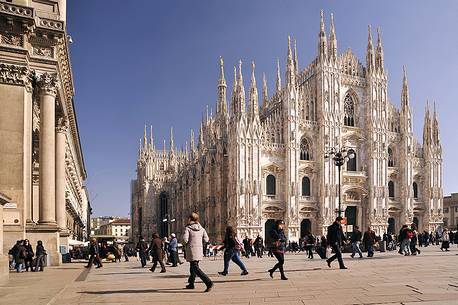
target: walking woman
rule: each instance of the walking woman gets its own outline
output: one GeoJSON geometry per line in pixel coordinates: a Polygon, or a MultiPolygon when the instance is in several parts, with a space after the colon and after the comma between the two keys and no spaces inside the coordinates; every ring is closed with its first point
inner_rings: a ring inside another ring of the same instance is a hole
{"type": "Polygon", "coordinates": [[[284,223],[281,219],[276,221],[275,229],[271,233],[271,239],[273,243],[272,252],[278,261],[276,265],[272,269],[268,270],[270,277],[273,278],[273,274],[278,268],[281,275],[281,280],[287,280],[287,279],[284,273],[284,254],[286,250],[286,237],[284,231],[284,223]]]}
{"type": "Polygon", "coordinates": [[[203,259],[203,242],[208,242],[209,238],[207,233],[205,229],[201,226],[199,222],[199,218],[198,214],[193,212],[190,216],[188,225],[185,227],[185,231],[183,235],[183,242],[185,246],[185,251],[186,259],[190,264],[190,275],[188,279],[189,284],[185,287],[188,289],[195,289],[194,285],[196,276],[197,276],[206,284],[206,288],[205,292],[209,292],[213,288],[213,283],[203,271],[199,267],[199,261],[203,259]]]}
{"type": "Polygon", "coordinates": [[[229,264],[231,260],[239,266],[242,271],[241,276],[248,275],[248,272],[245,266],[241,260],[241,255],[240,253],[243,248],[243,244],[236,235],[235,231],[231,225],[226,228],[225,238],[223,242],[223,249],[225,249],[224,256],[224,270],[221,272],[217,272],[221,275],[225,276],[228,274],[228,270],[229,264]]]}

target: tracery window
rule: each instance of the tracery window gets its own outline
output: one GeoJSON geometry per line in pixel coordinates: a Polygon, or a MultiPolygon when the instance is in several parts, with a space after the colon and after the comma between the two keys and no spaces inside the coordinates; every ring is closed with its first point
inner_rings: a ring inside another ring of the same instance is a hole
{"type": "Polygon", "coordinates": [[[388,151],[388,167],[394,167],[395,165],[393,154],[393,152],[391,148],[389,146],[388,151]]]}
{"type": "Polygon", "coordinates": [[[355,154],[354,158],[348,160],[347,163],[347,171],[357,171],[357,155],[355,151],[354,155],[355,154]]]}
{"type": "Polygon", "coordinates": [[[354,113],[355,113],[353,97],[352,99],[351,95],[347,94],[344,100],[344,125],[347,126],[355,126],[354,121],[354,113]]]}
{"type": "Polygon", "coordinates": [[[305,137],[301,139],[300,150],[300,160],[311,160],[311,150],[310,145],[308,140],[305,137]]]}
{"type": "Polygon", "coordinates": [[[277,195],[276,194],[276,179],[274,175],[270,174],[266,177],[266,195],[271,196],[277,195]]]}
{"type": "Polygon", "coordinates": [[[306,176],[302,178],[302,196],[310,196],[311,194],[310,181],[309,177],[306,176]]]}

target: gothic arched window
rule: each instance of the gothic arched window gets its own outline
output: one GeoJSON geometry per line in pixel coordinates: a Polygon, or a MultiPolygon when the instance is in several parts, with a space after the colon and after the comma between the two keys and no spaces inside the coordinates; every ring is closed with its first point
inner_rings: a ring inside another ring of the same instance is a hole
{"type": "Polygon", "coordinates": [[[305,137],[301,139],[300,150],[300,160],[311,160],[311,150],[310,145],[308,140],[305,137]]]}
{"type": "Polygon", "coordinates": [[[393,153],[392,149],[389,146],[388,151],[388,167],[394,167],[395,165],[393,153]]]}
{"type": "Polygon", "coordinates": [[[389,181],[388,186],[388,190],[389,196],[390,198],[394,198],[395,196],[395,188],[394,183],[393,181],[389,181]]]}
{"type": "Polygon", "coordinates": [[[413,196],[416,200],[418,197],[418,186],[416,182],[413,182],[413,186],[412,184],[413,190],[413,196]]]}
{"type": "Polygon", "coordinates": [[[270,174],[266,177],[266,195],[276,195],[276,179],[274,175],[270,174]]]}
{"type": "Polygon", "coordinates": [[[354,117],[355,111],[355,107],[353,99],[350,94],[347,94],[344,100],[344,125],[349,126],[355,126],[354,117]]]}
{"type": "Polygon", "coordinates": [[[355,151],[354,156],[354,158],[348,160],[347,163],[347,171],[357,171],[357,160],[356,162],[357,156],[355,151]]]}
{"type": "Polygon", "coordinates": [[[302,178],[302,196],[309,196],[311,195],[310,180],[309,178],[305,176],[305,177],[302,178]]]}

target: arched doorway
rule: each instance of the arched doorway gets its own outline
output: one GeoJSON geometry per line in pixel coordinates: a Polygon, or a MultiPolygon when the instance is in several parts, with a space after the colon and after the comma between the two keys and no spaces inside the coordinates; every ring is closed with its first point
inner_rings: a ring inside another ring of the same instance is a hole
{"type": "Polygon", "coordinates": [[[300,234],[301,238],[303,238],[306,234],[307,233],[311,232],[311,223],[310,219],[304,219],[301,221],[300,234]]]}
{"type": "Polygon", "coordinates": [[[275,227],[275,219],[269,219],[265,222],[264,229],[265,238],[264,239],[266,248],[267,247],[271,247],[272,243],[271,236],[270,236],[272,231],[275,227]]]}
{"type": "Polygon", "coordinates": [[[395,219],[393,217],[389,217],[391,218],[388,218],[388,224],[387,233],[390,234],[394,234],[395,232],[395,219]]]}
{"type": "Polygon", "coordinates": [[[159,233],[161,237],[163,237],[168,236],[169,232],[168,231],[168,221],[169,223],[168,214],[168,200],[166,192],[162,192],[159,197],[160,211],[159,215],[160,231],[159,233]]]}

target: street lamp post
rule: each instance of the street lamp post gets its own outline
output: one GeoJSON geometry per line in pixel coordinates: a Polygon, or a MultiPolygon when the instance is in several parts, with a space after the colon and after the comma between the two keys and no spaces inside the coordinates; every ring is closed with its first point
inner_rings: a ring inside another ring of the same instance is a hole
{"type": "Polygon", "coordinates": [[[167,235],[171,233],[170,232],[171,228],[170,229],[171,224],[175,222],[176,220],[177,219],[173,218],[168,214],[166,214],[164,219],[162,221],[163,223],[167,223],[167,235]]]}
{"type": "Polygon", "coordinates": [[[325,159],[331,159],[337,167],[338,169],[338,216],[342,218],[341,213],[342,212],[341,205],[341,168],[343,164],[349,160],[355,158],[355,151],[351,148],[349,149],[345,147],[340,148],[336,147],[337,148],[332,148],[328,150],[325,154],[325,159]]]}

